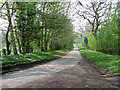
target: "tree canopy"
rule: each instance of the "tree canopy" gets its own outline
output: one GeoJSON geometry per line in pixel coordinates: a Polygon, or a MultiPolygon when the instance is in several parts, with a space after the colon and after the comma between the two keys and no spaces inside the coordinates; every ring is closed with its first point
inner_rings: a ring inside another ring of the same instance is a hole
{"type": "Polygon", "coordinates": [[[1,18],[8,20],[9,23],[7,29],[5,33],[6,34],[5,39],[6,43],[7,55],[8,55],[12,52],[15,54],[24,54],[34,52],[39,50],[42,51],[50,51],[54,50],[63,49],[70,47],[73,45],[74,37],[73,31],[73,27],[71,22],[67,15],[68,11],[69,3],[55,2],[6,2],[2,4],[1,10],[5,12],[1,12],[1,18]]]}

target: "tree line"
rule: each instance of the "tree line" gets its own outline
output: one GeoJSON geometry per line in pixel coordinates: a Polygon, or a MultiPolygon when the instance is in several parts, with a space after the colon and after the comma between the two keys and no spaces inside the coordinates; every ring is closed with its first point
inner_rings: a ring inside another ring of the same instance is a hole
{"type": "Polygon", "coordinates": [[[68,17],[68,13],[69,3],[53,2],[6,2],[2,4],[1,9],[1,18],[8,20],[8,26],[6,31],[5,32],[5,38],[7,55],[10,55],[11,53],[18,54],[24,54],[39,51],[43,52],[44,51],[50,51],[68,48],[72,46],[74,41],[73,27],[69,18],[68,17]]]}
{"type": "Polygon", "coordinates": [[[82,18],[84,18],[87,22],[85,26],[85,31],[81,30],[83,32],[80,37],[82,38],[82,43],[81,43],[84,47],[84,37],[87,37],[89,42],[88,43],[88,48],[102,52],[112,54],[119,54],[120,56],[119,49],[120,51],[119,44],[119,31],[120,33],[119,23],[120,21],[118,17],[119,13],[118,15],[118,3],[114,3],[111,1],[112,2],[107,1],[103,2],[104,1],[93,1],[83,7],[85,9],[81,11],[79,9],[78,15],[82,18]]]}

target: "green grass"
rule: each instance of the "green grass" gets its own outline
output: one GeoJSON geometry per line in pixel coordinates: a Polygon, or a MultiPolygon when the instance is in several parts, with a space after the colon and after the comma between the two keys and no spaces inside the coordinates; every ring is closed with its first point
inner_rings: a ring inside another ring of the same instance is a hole
{"type": "Polygon", "coordinates": [[[67,52],[71,50],[72,50],[72,48],[68,48],[70,49],[59,50],[48,52],[40,52],[28,53],[25,55],[21,54],[17,55],[13,55],[13,54],[8,56],[4,56],[0,58],[0,61],[2,61],[2,68],[7,68],[12,67],[23,64],[27,64],[40,61],[42,60],[46,60],[47,59],[48,60],[53,59],[59,57],[59,54],[56,54],[62,52],[67,52]]]}
{"type": "Polygon", "coordinates": [[[86,49],[85,51],[84,48],[80,46],[78,46],[80,53],[85,54],[86,54],[88,60],[94,61],[98,66],[102,66],[108,68],[108,69],[112,69],[114,71],[112,72],[119,73],[120,73],[120,68],[119,70],[120,67],[117,66],[120,66],[120,63],[117,62],[120,62],[120,56],[116,55],[111,55],[99,52],[91,50],[88,50],[88,53],[86,49]]]}

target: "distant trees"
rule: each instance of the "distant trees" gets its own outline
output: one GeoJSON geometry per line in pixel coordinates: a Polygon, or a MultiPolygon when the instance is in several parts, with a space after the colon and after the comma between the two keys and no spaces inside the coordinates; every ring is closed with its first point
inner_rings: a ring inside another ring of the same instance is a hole
{"type": "Polygon", "coordinates": [[[102,3],[104,2],[92,2],[90,3],[91,7],[88,5],[87,4],[87,8],[85,7],[86,9],[80,13],[80,17],[81,16],[88,21],[89,24],[86,24],[86,31],[85,36],[88,37],[89,41],[88,46],[92,49],[106,53],[113,54],[118,54],[119,52],[118,53],[119,48],[118,43],[119,42],[118,39],[119,30],[118,21],[118,17],[117,13],[118,9],[117,4],[114,4],[110,2],[111,3],[106,2],[102,3]],[[91,30],[92,32],[92,33],[90,32],[91,30]],[[88,9],[89,8],[91,9],[88,9]],[[89,10],[86,10],[87,9],[89,10]],[[89,34],[86,34],[87,33],[89,34]]]}
{"type": "Polygon", "coordinates": [[[103,17],[105,17],[106,16],[109,4],[106,4],[106,2],[100,2],[102,1],[98,2],[96,1],[91,1],[89,5],[84,6],[84,8],[85,10],[80,11],[82,10],[77,10],[79,11],[78,14],[80,16],[87,20],[89,23],[90,25],[91,23],[92,28],[91,32],[92,30],[92,34],[95,38],[96,39],[98,38],[96,37],[99,26],[103,23],[104,23],[103,17]]]}
{"type": "Polygon", "coordinates": [[[73,44],[74,37],[73,32],[73,27],[70,20],[68,19],[67,14],[68,3],[52,2],[5,2],[1,9],[5,12],[1,12],[1,18],[7,19],[9,23],[8,28],[6,32],[6,41],[7,55],[8,55],[12,52],[15,54],[24,54],[39,51],[48,51],[60,49],[64,49],[72,46],[73,44]]]}

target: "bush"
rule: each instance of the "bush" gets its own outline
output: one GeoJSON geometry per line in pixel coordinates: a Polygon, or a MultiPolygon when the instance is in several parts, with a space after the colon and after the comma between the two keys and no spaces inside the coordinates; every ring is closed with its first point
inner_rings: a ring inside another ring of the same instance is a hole
{"type": "Polygon", "coordinates": [[[2,49],[2,55],[5,56],[6,56],[6,49],[2,49]]]}

